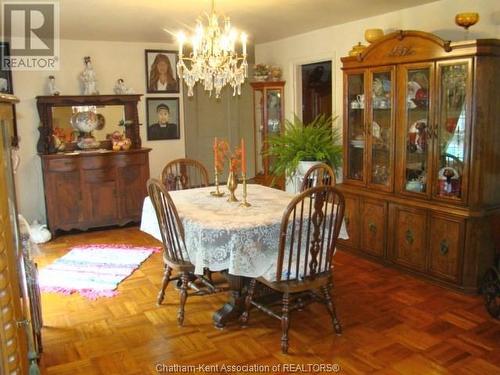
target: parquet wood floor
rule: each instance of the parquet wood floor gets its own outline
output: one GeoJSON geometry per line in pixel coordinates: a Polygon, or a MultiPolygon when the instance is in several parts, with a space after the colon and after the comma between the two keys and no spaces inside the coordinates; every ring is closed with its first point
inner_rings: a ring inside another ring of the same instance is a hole
{"type": "MultiPolygon", "coordinates": [[[[182,373],[183,368],[166,366],[203,365],[196,373],[222,372],[223,366],[244,365],[280,366],[280,372],[297,373],[298,368],[310,373],[323,373],[319,367],[306,367],[313,364],[339,364],[341,374],[500,374],[500,322],[490,318],[484,309],[481,297],[461,295],[339,251],[335,257],[336,269],[335,279],[337,310],[343,326],[343,336],[334,335],[326,309],[321,305],[312,305],[291,315],[290,355],[282,355],[280,351],[280,323],[257,310],[252,313],[249,326],[242,330],[237,324],[218,331],[212,325],[212,313],[228,299],[226,294],[187,298],[185,327],[179,328],[176,322],[178,294],[173,285],[168,286],[165,305],[157,308],[155,301],[161,280],[162,262],[160,253],[153,255],[130,277],[119,286],[119,296],[90,301],[77,295],[67,296],[44,293],[41,298],[45,326],[43,330],[44,353],[41,362],[43,374],[58,375],[91,374],[116,374],[139,375],[165,373],[182,373]]],[[[36,259],[40,268],[67,252],[71,246],[88,243],[124,243],[138,245],[159,245],[157,241],[135,228],[128,228],[62,236],[41,247],[43,254],[36,259]]]]}

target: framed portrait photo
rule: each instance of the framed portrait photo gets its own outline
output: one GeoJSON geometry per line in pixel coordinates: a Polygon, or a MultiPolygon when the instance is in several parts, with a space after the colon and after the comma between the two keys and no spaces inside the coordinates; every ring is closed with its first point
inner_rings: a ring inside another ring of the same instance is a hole
{"type": "Polygon", "coordinates": [[[161,140],[180,139],[180,127],[179,102],[179,98],[147,98],[146,101],[147,125],[147,140],[161,140]]]}
{"type": "Polygon", "coordinates": [[[0,64],[0,93],[14,94],[13,93],[12,80],[12,76],[11,71],[9,67],[4,65],[4,60],[10,56],[9,44],[5,42],[0,42],[0,59],[1,57],[0,64]]]}
{"type": "Polygon", "coordinates": [[[177,74],[178,51],[156,50],[145,50],[146,82],[147,93],[179,93],[179,80],[177,74]]]}

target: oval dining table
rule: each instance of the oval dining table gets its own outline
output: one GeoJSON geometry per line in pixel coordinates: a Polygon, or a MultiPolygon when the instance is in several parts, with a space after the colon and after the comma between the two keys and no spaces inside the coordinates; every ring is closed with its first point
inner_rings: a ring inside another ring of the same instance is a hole
{"type": "MultiPolygon", "coordinates": [[[[283,213],[295,194],[255,184],[248,184],[247,189],[247,201],[252,205],[245,207],[238,202],[227,202],[228,193],[219,198],[210,194],[215,187],[206,187],[173,191],[169,192],[184,226],[186,247],[191,261],[195,266],[195,273],[201,275],[206,267],[211,271],[227,271],[226,277],[228,281],[230,293],[230,300],[212,316],[216,328],[222,328],[230,321],[237,319],[243,310],[244,298],[243,289],[246,279],[263,276],[270,276],[276,272],[277,255],[281,221],[283,213]]],[[[161,236],[155,212],[149,197],[144,200],[140,229],[161,241],[161,236]]],[[[348,238],[344,224],[338,238],[348,238]]],[[[241,188],[235,193],[241,197],[241,188]]]]}

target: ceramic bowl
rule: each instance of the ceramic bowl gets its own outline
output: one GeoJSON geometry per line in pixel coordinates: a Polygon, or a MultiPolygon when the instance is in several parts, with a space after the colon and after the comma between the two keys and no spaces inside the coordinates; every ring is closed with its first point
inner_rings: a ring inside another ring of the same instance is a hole
{"type": "Polygon", "coordinates": [[[384,36],[384,33],[382,29],[375,28],[373,29],[366,29],[364,35],[367,42],[372,43],[378,40],[384,36]]]}
{"type": "Polygon", "coordinates": [[[479,14],[474,12],[463,12],[465,13],[460,13],[455,16],[455,22],[457,25],[467,29],[471,26],[475,24],[479,21],[479,14]]]}

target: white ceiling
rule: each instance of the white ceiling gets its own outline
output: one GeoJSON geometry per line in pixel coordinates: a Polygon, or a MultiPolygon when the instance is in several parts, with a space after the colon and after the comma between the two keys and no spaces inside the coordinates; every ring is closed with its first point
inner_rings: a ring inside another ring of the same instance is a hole
{"type": "MultiPolygon", "coordinates": [[[[175,41],[164,29],[176,34],[180,29],[190,33],[195,24],[196,18],[210,11],[210,0],[60,0],[61,39],[160,42],[167,43],[175,41]]],[[[219,15],[223,14],[230,17],[233,25],[249,34],[249,42],[253,44],[275,40],[328,26],[364,18],[426,3],[432,2],[437,0],[245,0],[216,0],[216,10],[219,15]]]]}

